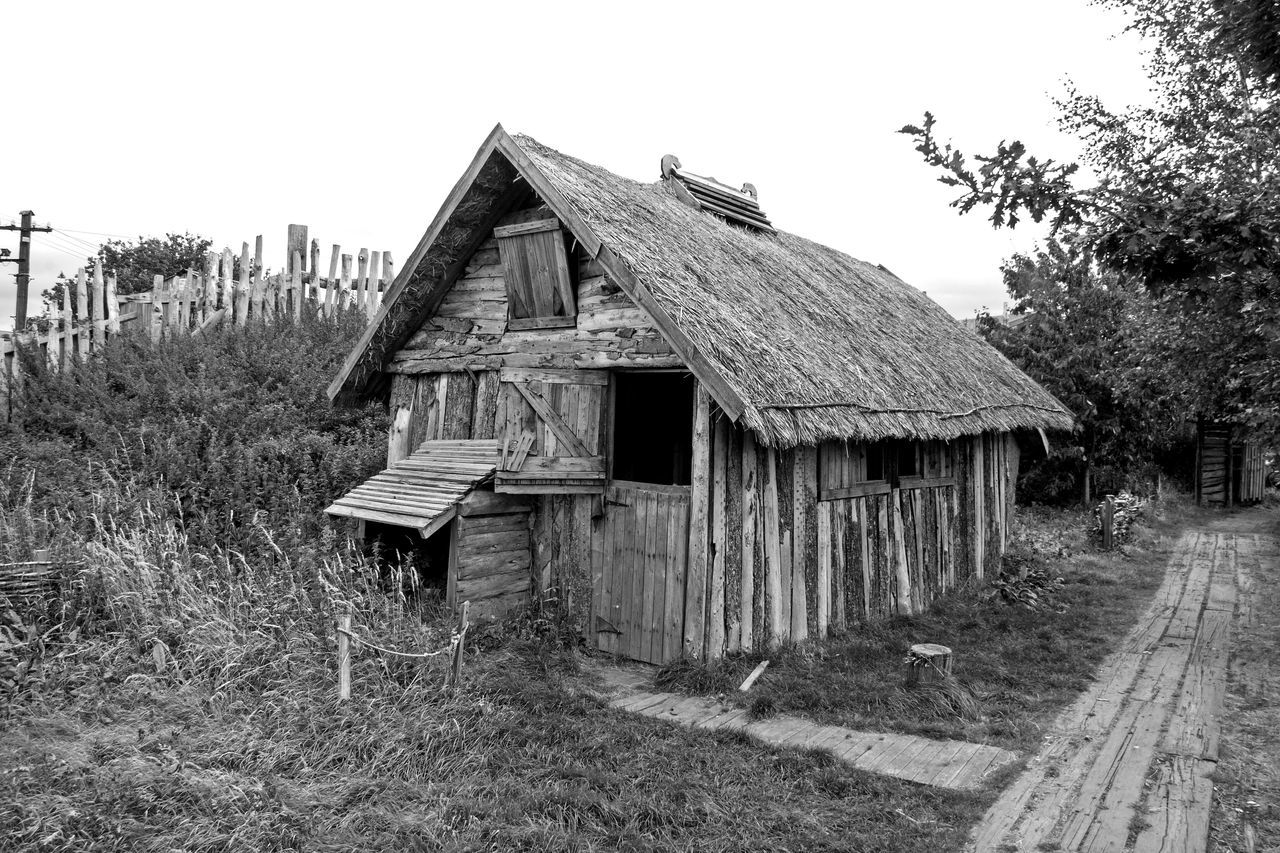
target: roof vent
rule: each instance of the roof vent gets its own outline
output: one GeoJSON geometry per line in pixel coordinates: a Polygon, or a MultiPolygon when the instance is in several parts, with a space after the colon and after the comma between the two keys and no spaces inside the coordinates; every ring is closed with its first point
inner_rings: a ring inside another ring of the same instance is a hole
{"type": "Polygon", "coordinates": [[[682,170],[679,159],[674,155],[665,155],[661,162],[663,178],[672,184],[685,202],[717,215],[730,222],[769,233],[776,232],[770,221],[761,211],[755,186],[749,183],[744,184],[741,190],[736,190],[712,178],[701,176],[682,170]]]}

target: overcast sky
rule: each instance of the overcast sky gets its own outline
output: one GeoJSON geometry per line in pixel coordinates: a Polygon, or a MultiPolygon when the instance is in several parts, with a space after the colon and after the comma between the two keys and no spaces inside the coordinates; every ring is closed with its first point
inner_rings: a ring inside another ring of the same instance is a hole
{"type": "MultiPolygon", "coordinates": [[[[1146,99],[1137,44],[1119,34],[1124,20],[1083,0],[920,0],[910,3],[407,3],[221,2],[213,3],[25,3],[5,6],[7,80],[0,115],[0,221],[7,224],[26,208],[60,232],[34,237],[31,313],[39,312],[38,294],[103,239],[190,231],[235,248],[263,233],[267,266],[280,267],[288,223],[306,223],[323,245],[389,250],[402,263],[495,122],[635,180],[657,179],[661,155],[674,152],[688,170],[758,187],[762,207],[777,226],[889,268],[961,317],[1002,304],[1001,259],[1034,246],[1037,231],[993,232],[980,214],[961,218],[947,206],[955,192],[939,184],[897,129],[932,109],[944,134],[968,149],[988,150],[999,138],[1019,138],[1049,156],[1072,158],[1079,149],[1055,126],[1052,99],[1068,78],[1114,105],[1146,99]]],[[[0,265],[0,329],[12,325],[14,264],[0,265]]],[[[0,245],[17,250],[16,233],[0,231],[0,245]]]]}

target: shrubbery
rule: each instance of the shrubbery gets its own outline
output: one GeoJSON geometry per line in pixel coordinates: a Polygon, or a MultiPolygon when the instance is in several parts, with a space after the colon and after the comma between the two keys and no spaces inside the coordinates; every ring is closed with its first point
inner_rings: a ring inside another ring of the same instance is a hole
{"type": "Polygon", "coordinates": [[[107,671],[155,671],[160,662],[216,692],[261,687],[299,669],[298,653],[312,666],[327,667],[334,609],[344,608],[385,637],[408,630],[418,639],[422,626],[407,619],[395,586],[385,594],[363,557],[321,511],[328,502],[381,467],[385,458],[385,414],[376,406],[354,409],[331,408],[323,390],[364,327],[365,318],[353,312],[330,320],[307,318],[159,342],[124,333],[80,366],[55,374],[29,362],[25,384],[15,392],[13,418],[0,435],[0,562],[30,560],[35,549],[48,549],[62,570],[60,593],[46,611],[8,612],[9,637],[1,663],[21,677],[5,680],[7,699],[22,696],[46,673],[51,652],[93,646],[107,671]]]}
{"type": "MultiPolygon", "coordinates": [[[[167,507],[194,549],[233,550],[249,557],[315,546],[327,523],[320,510],[339,493],[380,468],[385,454],[385,414],[378,408],[344,409],[331,407],[323,391],[362,329],[364,318],[353,313],[331,320],[311,319],[225,331],[205,337],[175,336],[159,344],[124,334],[85,364],[60,374],[37,370],[16,395],[14,420],[0,435],[0,488],[11,500],[20,495],[36,517],[72,519],[80,525],[108,520],[98,515],[106,503],[116,524],[150,508],[167,507]],[[271,530],[272,548],[259,531],[271,530]]],[[[46,547],[44,542],[26,543],[0,536],[0,559],[26,558],[25,547],[46,547]]]]}

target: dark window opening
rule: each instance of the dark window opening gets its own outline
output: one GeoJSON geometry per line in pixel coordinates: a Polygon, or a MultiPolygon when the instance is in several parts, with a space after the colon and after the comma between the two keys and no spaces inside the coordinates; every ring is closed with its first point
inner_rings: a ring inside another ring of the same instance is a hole
{"type": "Polygon", "coordinates": [[[416,529],[367,521],[365,528],[364,550],[378,565],[380,580],[386,590],[399,589],[407,598],[420,601],[443,601],[446,596],[452,521],[425,541],[416,529]]]}
{"type": "Polygon", "coordinates": [[[914,442],[900,441],[895,443],[896,447],[896,473],[898,478],[920,476],[918,445],[914,442]]]}
{"type": "Polygon", "coordinates": [[[612,459],[612,475],[613,479],[665,485],[690,485],[691,479],[692,429],[694,398],[694,378],[687,374],[665,373],[617,373],[614,377],[614,407],[612,459]]]}
{"type": "Polygon", "coordinates": [[[895,481],[905,477],[916,477],[921,475],[919,448],[919,444],[909,441],[892,440],[872,443],[865,446],[864,454],[865,466],[864,482],[895,481]]]}
{"type": "Polygon", "coordinates": [[[865,481],[878,481],[886,479],[884,460],[884,447],[882,443],[875,443],[867,445],[865,456],[865,481]]]}

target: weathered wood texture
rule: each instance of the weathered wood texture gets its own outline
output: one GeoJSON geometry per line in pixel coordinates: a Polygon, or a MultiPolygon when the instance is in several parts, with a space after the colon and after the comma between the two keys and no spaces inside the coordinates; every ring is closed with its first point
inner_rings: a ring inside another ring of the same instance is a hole
{"type": "Polygon", "coordinates": [[[530,597],[531,552],[530,548],[531,506],[517,497],[477,492],[461,506],[454,520],[454,547],[449,588],[449,604],[453,606],[464,601],[470,601],[472,618],[501,617],[514,607],[527,604],[530,597]]]}
{"type": "Polygon", "coordinates": [[[497,481],[497,490],[509,492],[603,492],[605,476],[605,458],[603,452],[603,435],[608,376],[604,371],[556,370],[516,368],[506,368],[499,372],[498,409],[500,422],[493,428],[505,450],[497,481]],[[526,452],[518,455],[514,450],[523,443],[527,445],[526,452]]]}
{"type": "Polygon", "coordinates": [[[1261,501],[1265,490],[1265,467],[1261,444],[1242,438],[1229,424],[1213,423],[1200,419],[1197,424],[1195,494],[1199,504],[1233,506],[1261,501]]]}
{"type": "Polygon", "coordinates": [[[680,694],[652,692],[641,687],[622,685],[622,694],[611,700],[608,707],[703,731],[737,732],[768,747],[826,752],[836,759],[864,771],[953,790],[980,789],[986,778],[1017,759],[1016,754],[994,746],[947,740],[935,740],[911,735],[859,731],[784,715],[754,721],[748,710],[707,697],[688,697],[680,694]]]}
{"type": "Polygon", "coordinates": [[[598,549],[593,550],[596,572],[591,633],[598,648],[638,660],[661,663],[680,656],[685,649],[686,603],[686,576],[688,563],[690,500],[688,490],[677,487],[646,487],[634,484],[626,486],[610,485],[606,497],[608,507],[604,517],[598,549]]]}
{"type": "Polygon", "coordinates": [[[970,850],[1074,850],[1197,851],[1206,849],[1213,788],[1210,776],[1218,759],[1219,733],[1229,667],[1238,585],[1258,563],[1258,537],[1185,532],[1169,562],[1163,583],[1143,617],[1102,666],[1092,685],[1051,724],[1040,750],[975,828],[970,850]]]}
{"type": "Polygon", "coordinates": [[[553,368],[678,367],[683,364],[644,313],[607,278],[598,264],[586,258],[578,265],[577,324],[564,328],[508,329],[511,307],[496,240],[488,239],[471,258],[462,277],[443,294],[438,308],[396,353],[387,369],[399,373],[422,373],[490,370],[505,367],[553,368]]]}
{"type": "Polygon", "coordinates": [[[951,443],[929,442],[922,445],[922,474],[856,496],[820,499],[865,475],[862,446],[774,450],[761,448],[738,427],[714,430],[710,495],[712,526],[709,585],[704,592],[706,656],[745,649],[765,649],[780,642],[823,636],[866,620],[921,611],[947,589],[996,565],[1005,548],[1018,463],[1016,444],[1008,434],[988,434],[951,443]],[[725,475],[718,475],[723,451],[725,475]]]}

